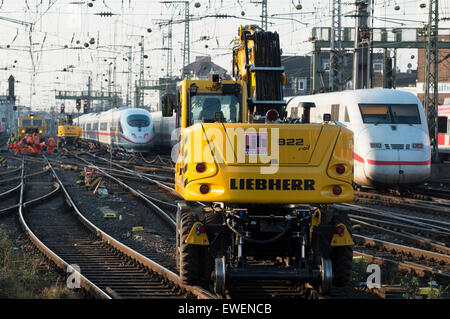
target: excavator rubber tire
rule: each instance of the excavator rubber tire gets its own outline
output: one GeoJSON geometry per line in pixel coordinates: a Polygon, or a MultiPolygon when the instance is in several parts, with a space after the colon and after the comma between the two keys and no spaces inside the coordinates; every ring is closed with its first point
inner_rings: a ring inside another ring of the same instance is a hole
{"type": "MultiPolygon", "coordinates": [[[[331,258],[333,270],[333,286],[340,287],[346,286],[351,282],[352,278],[353,247],[354,246],[339,246],[335,247],[332,247],[331,254],[331,258]]],[[[336,226],[336,224],[343,223],[351,235],[351,223],[346,213],[342,213],[337,215],[333,218],[333,222],[336,226]]]]}
{"type": "Polygon", "coordinates": [[[181,280],[184,284],[193,285],[198,285],[200,280],[201,272],[200,261],[201,263],[201,250],[202,246],[196,245],[189,245],[185,243],[186,238],[187,238],[192,227],[196,221],[195,215],[187,209],[178,213],[182,214],[181,215],[179,229],[179,235],[177,232],[177,266],[181,280]]]}

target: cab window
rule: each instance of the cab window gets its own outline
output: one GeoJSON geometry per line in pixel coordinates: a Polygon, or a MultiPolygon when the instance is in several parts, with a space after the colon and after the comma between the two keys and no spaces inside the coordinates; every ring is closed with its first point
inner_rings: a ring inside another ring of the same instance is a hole
{"type": "Polygon", "coordinates": [[[33,126],[42,126],[42,120],[36,119],[34,119],[33,122],[33,126]]]}
{"type": "Polygon", "coordinates": [[[190,117],[191,121],[190,125],[201,122],[210,123],[217,122],[235,123],[241,121],[241,108],[239,95],[209,94],[197,94],[191,97],[191,115],[190,117]]]}
{"type": "Polygon", "coordinates": [[[22,126],[31,126],[32,121],[30,120],[32,119],[22,119],[22,126]]]}
{"type": "Polygon", "coordinates": [[[150,125],[150,120],[148,116],[143,114],[132,114],[134,115],[129,115],[127,118],[127,123],[132,127],[146,127],[150,125]]]}

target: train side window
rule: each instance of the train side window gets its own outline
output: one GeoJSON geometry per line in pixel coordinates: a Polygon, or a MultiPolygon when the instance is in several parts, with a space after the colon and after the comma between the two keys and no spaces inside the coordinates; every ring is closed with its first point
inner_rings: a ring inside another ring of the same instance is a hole
{"type": "Polygon", "coordinates": [[[447,134],[448,130],[447,124],[448,120],[448,117],[444,116],[439,116],[438,119],[438,133],[440,133],[447,134]]]}
{"type": "Polygon", "coordinates": [[[95,122],[93,125],[93,130],[97,131],[98,129],[98,122],[95,122]]]}
{"type": "Polygon", "coordinates": [[[102,131],[106,131],[107,129],[107,123],[105,122],[106,123],[101,123],[100,126],[100,130],[102,131]]]}
{"type": "Polygon", "coordinates": [[[348,112],[347,106],[345,107],[344,122],[350,122],[348,112]]]}
{"type": "Polygon", "coordinates": [[[86,126],[86,128],[88,131],[91,130],[91,125],[89,122],[86,126]]]}
{"type": "Polygon", "coordinates": [[[339,121],[339,106],[341,105],[337,104],[332,104],[331,107],[331,121],[339,121]]]}

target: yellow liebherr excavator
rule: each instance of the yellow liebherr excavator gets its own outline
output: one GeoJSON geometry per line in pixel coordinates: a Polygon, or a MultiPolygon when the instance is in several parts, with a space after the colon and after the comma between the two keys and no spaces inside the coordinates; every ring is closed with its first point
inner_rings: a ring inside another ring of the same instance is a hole
{"type": "Polygon", "coordinates": [[[175,167],[175,189],[185,200],[178,202],[177,219],[177,265],[181,279],[186,284],[213,287],[217,294],[224,294],[234,281],[278,279],[312,283],[325,292],[333,285],[344,286],[351,280],[352,248],[351,227],[346,213],[333,207],[332,203],[353,201],[353,133],[347,129],[334,123],[309,124],[309,108],[315,106],[309,102],[304,104],[303,124],[290,124],[286,118],[285,105],[282,95],[282,86],[285,80],[278,34],[264,31],[256,26],[241,26],[233,48],[233,81],[221,80],[216,74],[207,80],[186,79],[178,84],[176,105],[168,100],[162,102],[163,116],[172,116],[175,110],[180,134],[178,156],[175,167]]]}

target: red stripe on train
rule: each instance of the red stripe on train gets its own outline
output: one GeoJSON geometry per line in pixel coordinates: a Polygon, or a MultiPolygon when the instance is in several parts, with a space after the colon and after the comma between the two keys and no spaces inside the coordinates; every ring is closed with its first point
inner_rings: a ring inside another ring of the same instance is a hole
{"type": "MultiPolygon", "coordinates": [[[[431,164],[431,159],[430,159],[426,161],[385,161],[373,160],[367,159],[367,163],[371,165],[380,165],[384,166],[393,165],[403,165],[407,166],[414,165],[427,165],[431,164]]],[[[364,158],[355,153],[354,154],[354,159],[359,162],[363,163],[365,162],[364,158]]]]}
{"type": "Polygon", "coordinates": [[[124,136],[122,134],[116,133],[110,134],[112,133],[103,132],[87,131],[84,133],[89,134],[108,136],[119,136],[125,140],[129,142],[134,144],[141,145],[148,144],[154,140],[155,136],[154,136],[148,141],[143,143],[135,142],[132,141],[128,139],[124,136]]]}

